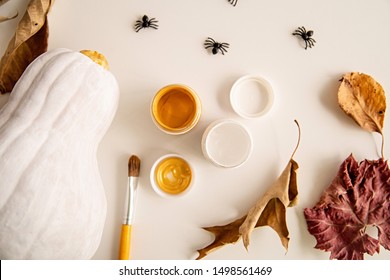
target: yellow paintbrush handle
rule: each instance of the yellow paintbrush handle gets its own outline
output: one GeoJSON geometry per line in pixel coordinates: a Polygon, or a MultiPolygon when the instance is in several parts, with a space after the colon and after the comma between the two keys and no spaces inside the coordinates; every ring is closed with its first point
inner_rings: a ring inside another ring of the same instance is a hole
{"type": "Polygon", "coordinates": [[[129,260],[130,258],[130,252],[131,232],[131,225],[126,224],[122,224],[121,235],[120,240],[119,259],[122,260],[129,260]]]}

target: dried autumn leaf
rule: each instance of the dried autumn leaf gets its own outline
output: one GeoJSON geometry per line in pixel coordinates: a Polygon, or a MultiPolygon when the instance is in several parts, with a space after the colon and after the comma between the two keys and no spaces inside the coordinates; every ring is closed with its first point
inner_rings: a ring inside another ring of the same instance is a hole
{"type": "Polygon", "coordinates": [[[227,244],[234,244],[241,238],[241,234],[239,232],[239,228],[243,222],[245,220],[246,216],[238,219],[230,223],[225,225],[219,226],[204,227],[203,229],[212,233],[215,237],[214,242],[207,246],[203,248],[198,250],[199,256],[198,254],[197,260],[202,259],[210,253],[223,246],[227,244]]]}
{"type": "Polygon", "coordinates": [[[268,190],[248,212],[248,214],[226,225],[203,228],[215,235],[215,239],[211,244],[203,248],[198,250],[199,255],[196,259],[202,259],[213,251],[227,244],[234,244],[242,237],[246,249],[249,244],[251,234],[254,228],[265,226],[269,226],[276,231],[285,249],[288,250],[289,234],[286,221],[286,208],[294,206],[297,204],[298,189],[297,184],[297,176],[298,164],[292,159],[300,143],[300,130],[298,122],[295,121],[299,130],[299,135],[297,145],[291,157],[289,162],[280,176],[268,190]]]}
{"type": "Polygon", "coordinates": [[[365,160],[358,164],[351,154],[341,165],[337,175],[329,187],[324,193],[317,204],[312,208],[308,208],[304,209],[304,213],[307,223],[309,232],[316,238],[317,242],[315,248],[330,252],[330,259],[336,259],[359,260],[363,259],[365,253],[372,255],[376,252],[379,253],[381,244],[385,249],[390,250],[390,172],[388,164],[383,158],[373,161],[365,160]],[[377,238],[372,237],[366,233],[367,228],[372,226],[377,228],[378,232],[377,238]]]}
{"type": "Polygon", "coordinates": [[[384,91],[381,85],[370,76],[366,74],[355,72],[344,74],[338,93],[338,101],[340,106],[348,116],[355,120],[357,124],[367,131],[380,133],[382,136],[382,158],[383,156],[383,127],[386,108],[386,99],[384,91]]]}
{"type": "Polygon", "coordinates": [[[289,234],[286,221],[286,208],[291,207],[296,205],[298,192],[296,177],[296,172],[298,168],[298,164],[291,158],[289,162],[280,176],[257,203],[249,211],[245,220],[240,227],[239,232],[242,235],[245,248],[248,248],[251,234],[253,230],[259,222],[259,226],[263,226],[267,225],[274,229],[278,234],[284,248],[288,251],[289,234]]]}
{"type": "Polygon", "coordinates": [[[53,2],[49,0],[30,0],[25,13],[18,24],[15,34],[9,43],[7,49],[0,62],[0,93],[4,94],[11,91],[13,87],[24,71],[27,66],[38,56],[47,50],[48,38],[48,32],[47,15],[53,2]]]}

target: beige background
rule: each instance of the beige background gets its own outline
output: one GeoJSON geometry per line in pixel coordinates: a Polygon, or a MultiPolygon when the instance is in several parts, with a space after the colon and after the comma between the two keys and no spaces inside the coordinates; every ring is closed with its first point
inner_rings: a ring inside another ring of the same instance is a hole
{"type": "MultiPolygon", "coordinates": [[[[210,255],[209,259],[328,259],[330,254],[314,249],[315,239],[308,233],[303,215],[303,209],[314,205],[335,175],[342,161],[353,152],[357,160],[377,159],[380,147],[380,136],[363,131],[339,109],[336,96],[340,77],[348,71],[358,71],[370,74],[388,91],[390,87],[390,16],[390,0],[357,0],[329,1],[310,0],[281,1],[239,0],[235,8],[225,0],[119,0],[115,1],[91,0],[56,0],[49,16],[50,35],[48,48],[65,47],[75,50],[95,49],[105,54],[120,85],[121,97],[117,114],[99,149],[98,158],[108,200],[107,221],[101,245],[94,258],[99,259],[112,259],[117,257],[120,228],[127,177],[127,162],[130,154],[137,154],[142,159],[142,164],[132,241],[132,255],[134,259],[193,259],[196,250],[208,244],[213,238],[200,227],[230,222],[247,211],[278,176],[287,163],[296,144],[297,130],[293,120],[298,119],[302,129],[302,141],[295,158],[299,165],[299,205],[288,209],[287,216],[291,239],[287,255],[276,234],[268,228],[255,229],[248,253],[240,243],[226,246],[210,255]],[[166,135],[156,128],[150,118],[149,109],[150,102],[157,89],[171,83],[184,83],[196,90],[202,100],[203,112],[199,124],[190,133],[180,136],[166,135]],[[207,162],[202,155],[200,144],[203,131],[211,121],[228,117],[241,122],[251,132],[254,142],[253,153],[245,164],[235,169],[221,169],[207,162]],[[175,200],[163,199],[154,193],[149,182],[149,170],[155,159],[164,153],[180,153],[190,159],[196,171],[196,184],[188,196],[175,200]],[[234,113],[229,103],[229,90],[236,79],[245,74],[260,74],[271,82],[275,91],[275,104],[269,114],[258,119],[244,120],[234,113]],[[314,31],[315,47],[305,51],[298,39],[290,34],[301,25],[314,31]],[[212,55],[203,48],[203,42],[209,36],[218,41],[231,43],[226,55],[212,55]],[[158,19],[159,30],[145,29],[136,34],[132,25],[145,14],[158,19]]],[[[0,24],[0,51],[3,53],[18,21],[14,20],[0,24]]],[[[28,1],[13,0],[0,8],[2,15],[19,9],[21,16],[28,1]]],[[[382,248],[380,254],[366,259],[390,259],[390,253],[382,248]]],[[[385,121],[385,138],[390,139],[388,114],[385,121]]],[[[0,96],[0,104],[6,103],[7,96],[0,96]]],[[[389,159],[390,152],[386,145],[385,156],[389,159]]]]}

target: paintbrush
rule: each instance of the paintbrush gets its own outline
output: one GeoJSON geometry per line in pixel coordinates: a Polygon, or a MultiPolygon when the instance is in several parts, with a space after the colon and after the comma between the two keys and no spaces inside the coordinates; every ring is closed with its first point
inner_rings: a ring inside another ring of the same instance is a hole
{"type": "Polygon", "coordinates": [[[126,260],[130,259],[130,251],[131,235],[133,218],[134,214],[136,194],[138,182],[139,173],[140,169],[140,160],[137,156],[133,155],[129,158],[128,167],[128,180],[126,196],[125,200],[124,215],[122,225],[120,242],[119,259],[122,260],[126,260]]]}

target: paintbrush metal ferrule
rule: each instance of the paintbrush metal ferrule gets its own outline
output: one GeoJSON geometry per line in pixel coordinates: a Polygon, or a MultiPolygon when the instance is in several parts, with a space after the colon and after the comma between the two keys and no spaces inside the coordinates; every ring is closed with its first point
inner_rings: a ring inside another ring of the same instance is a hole
{"type": "Polygon", "coordinates": [[[134,215],[135,204],[136,196],[136,192],[138,184],[138,177],[135,177],[132,176],[128,177],[128,185],[126,195],[126,199],[124,213],[123,222],[121,223],[128,225],[132,224],[132,220],[134,215]]]}

